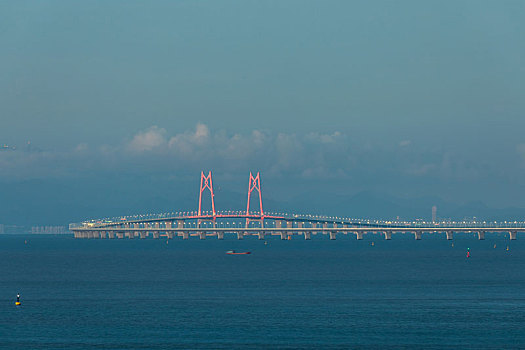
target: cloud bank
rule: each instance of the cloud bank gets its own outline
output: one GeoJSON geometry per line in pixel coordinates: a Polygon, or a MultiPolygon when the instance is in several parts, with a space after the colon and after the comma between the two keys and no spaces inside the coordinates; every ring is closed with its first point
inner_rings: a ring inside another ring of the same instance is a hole
{"type": "Polygon", "coordinates": [[[206,124],[198,123],[194,129],[171,134],[165,129],[156,125],[137,132],[129,138],[112,144],[98,145],[80,143],[71,149],[51,150],[19,147],[15,150],[0,151],[0,179],[14,179],[83,176],[91,174],[112,172],[126,174],[154,173],[165,174],[195,173],[210,169],[225,175],[251,171],[263,171],[266,177],[289,177],[316,180],[352,179],[371,184],[399,179],[431,182],[464,181],[514,181],[524,173],[525,153],[523,144],[517,145],[509,162],[502,158],[488,158],[481,155],[473,156],[445,149],[426,148],[409,140],[403,139],[386,146],[370,144],[365,135],[348,135],[336,130],[331,133],[314,132],[303,134],[276,132],[257,129],[247,133],[230,133],[225,130],[211,130],[206,124]]]}

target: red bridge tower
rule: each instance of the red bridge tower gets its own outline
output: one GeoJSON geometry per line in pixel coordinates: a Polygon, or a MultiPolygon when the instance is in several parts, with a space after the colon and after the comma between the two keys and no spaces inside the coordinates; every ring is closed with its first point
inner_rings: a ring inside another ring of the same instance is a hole
{"type": "Polygon", "coordinates": [[[246,227],[250,226],[249,225],[250,219],[249,220],[250,212],[250,200],[252,192],[255,191],[258,193],[259,199],[259,209],[260,219],[255,220],[260,221],[261,227],[264,227],[264,215],[262,202],[262,198],[260,178],[260,173],[258,172],[255,178],[251,172],[250,173],[248,192],[248,197],[246,215],[247,216],[246,221],[246,227]]]}

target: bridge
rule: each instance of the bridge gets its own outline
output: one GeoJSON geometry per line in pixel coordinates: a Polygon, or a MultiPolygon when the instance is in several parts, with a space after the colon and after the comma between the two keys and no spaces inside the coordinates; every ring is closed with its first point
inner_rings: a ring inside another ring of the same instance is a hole
{"type": "Polygon", "coordinates": [[[400,233],[413,234],[416,240],[420,240],[425,233],[441,234],[448,240],[452,240],[455,233],[475,233],[481,241],[487,233],[507,233],[510,240],[516,240],[518,232],[525,232],[525,223],[519,222],[490,223],[484,222],[437,223],[376,221],[317,215],[304,215],[264,212],[263,207],[260,172],[255,175],[250,173],[248,187],[248,197],[246,211],[216,211],[214,199],[212,176],[211,171],[206,175],[201,172],[198,210],[148,215],[123,216],[118,218],[94,220],[70,224],[70,228],[75,238],[128,239],[153,237],[171,239],[178,237],[185,239],[194,236],[203,239],[210,237],[224,239],[225,234],[233,234],[239,239],[249,236],[255,236],[262,240],[267,236],[278,236],[285,241],[295,236],[301,236],[307,240],[316,234],[326,235],[332,240],[336,239],[338,234],[355,235],[357,240],[362,240],[365,234],[382,234],[386,240],[390,240],[393,234],[400,233]],[[211,202],[211,210],[203,211],[203,195],[209,191],[211,202]],[[251,197],[258,196],[258,210],[254,211],[250,210],[251,197]]]}

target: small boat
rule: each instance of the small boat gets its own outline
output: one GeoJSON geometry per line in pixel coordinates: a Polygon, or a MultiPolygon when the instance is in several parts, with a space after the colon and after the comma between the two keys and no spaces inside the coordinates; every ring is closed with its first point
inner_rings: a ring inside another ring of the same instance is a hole
{"type": "Polygon", "coordinates": [[[249,252],[236,252],[233,250],[229,250],[231,251],[227,251],[226,254],[231,255],[244,255],[251,254],[251,252],[247,251],[249,252]]]}
{"type": "Polygon", "coordinates": [[[18,293],[16,299],[15,304],[16,306],[20,306],[21,304],[20,300],[20,296],[18,293]]]}

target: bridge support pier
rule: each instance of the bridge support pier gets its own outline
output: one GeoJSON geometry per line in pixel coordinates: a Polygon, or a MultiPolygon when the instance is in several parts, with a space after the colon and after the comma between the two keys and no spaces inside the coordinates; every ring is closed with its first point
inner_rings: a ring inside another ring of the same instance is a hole
{"type": "Polygon", "coordinates": [[[510,230],[509,235],[510,240],[516,240],[517,236],[517,231],[511,231],[510,230]]]}
{"type": "Polygon", "coordinates": [[[363,238],[363,232],[359,231],[358,231],[356,232],[355,232],[357,240],[362,240],[363,238]]]}
{"type": "Polygon", "coordinates": [[[238,240],[242,240],[244,237],[244,235],[245,233],[241,231],[240,230],[237,234],[237,238],[238,240]]]}
{"type": "Polygon", "coordinates": [[[106,237],[106,232],[104,231],[99,231],[99,235],[101,239],[105,239],[106,237]]]}
{"type": "Polygon", "coordinates": [[[307,231],[305,233],[304,231],[304,236],[305,240],[310,240],[311,238],[311,232],[307,231]]]}
{"type": "Polygon", "coordinates": [[[485,232],[483,231],[479,231],[478,234],[478,239],[480,240],[484,240],[485,238],[485,232]]]}
{"type": "Polygon", "coordinates": [[[453,238],[453,232],[451,231],[446,231],[446,239],[448,240],[452,240],[453,238]]]}
{"type": "Polygon", "coordinates": [[[336,240],[336,238],[337,232],[335,231],[330,231],[329,234],[330,240],[336,240]]]}
{"type": "Polygon", "coordinates": [[[184,231],[181,233],[183,240],[187,240],[189,237],[189,232],[185,231],[184,231]]]}
{"type": "Polygon", "coordinates": [[[158,231],[154,231],[153,234],[153,238],[155,239],[159,239],[160,235],[160,232],[158,231]]]}
{"type": "Polygon", "coordinates": [[[265,238],[265,233],[263,231],[259,231],[257,235],[258,235],[258,239],[260,240],[264,240],[265,238]]]}
{"type": "MultiPolygon", "coordinates": [[[[281,220],[276,220],[275,223],[275,228],[282,228],[282,224],[283,224],[281,220]]],[[[282,232],[276,231],[278,232],[273,232],[272,235],[282,235],[282,232]]]]}
{"type": "Polygon", "coordinates": [[[391,231],[384,231],[385,240],[391,240],[391,235],[392,235],[391,231]]]}
{"type": "Polygon", "coordinates": [[[280,231],[282,232],[280,232],[281,240],[286,240],[288,235],[287,232],[280,231]]]}
{"type": "Polygon", "coordinates": [[[198,235],[199,233],[199,238],[202,240],[206,239],[206,232],[199,232],[198,235]]]}
{"type": "MultiPolygon", "coordinates": [[[[300,222],[297,222],[297,227],[298,229],[302,229],[304,226],[302,221],[298,221],[300,222]]],[[[302,232],[300,230],[296,232],[298,235],[302,232]]]]}
{"type": "Polygon", "coordinates": [[[117,232],[116,235],[118,239],[123,239],[124,237],[124,232],[117,232]]]}
{"type": "MultiPolygon", "coordinates": [[[[288,232],[284,232],[284,235],[280,238],[283,239],[290,239],[289,237],[294,234],[293,231],[286,231],[288,232]]],[[[288,221],[286,222],[286,226],[288,229],[292,229],[293,227],[293,221],[288,221]]]]}
{"type": "Polygon", "coordinates": [[[217,237],[219,240],[223,240],[224,238],[224,232],[222,231],[218,231],[217,233],[217,237]]]}
{"type": "Polygon", "coordinates": [[[422,235],[421,231],[415,231],[414,234],[416,240],[421,240],[422,236],[422,235]]]}
{"type": "Polygon", "coordinates": [[[108,234],[108,239],[114,239],[115,237],[115,232],[113,231],[109,231],[108,234]]]}

